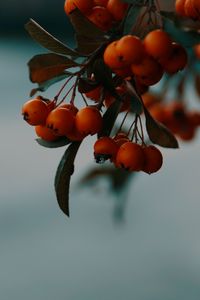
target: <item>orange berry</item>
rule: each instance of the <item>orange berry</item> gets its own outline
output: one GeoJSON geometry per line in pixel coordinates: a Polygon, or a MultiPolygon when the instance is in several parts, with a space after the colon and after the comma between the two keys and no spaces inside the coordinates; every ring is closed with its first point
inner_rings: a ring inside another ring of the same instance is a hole
{"type": "Polygon", "coordinates": [[[170,74],[174,74],[178,72],[179,71],[184,69],[187,63],[187,53],[185,49],[179,44],[175,43],[172,43],[172,52],[168,59],[161,61],[162,66],[165,72],[169,73],[170,74]]]}
{"type": "Polygon", "coordinates": [[[195,136],[195,126],[189,122],[187,122],[184,126],[183,125],[181,129],[180,129],[178,133],[178,137],[184,141],[191,141],[195,136]]]}
{"type": "Polygon", "coordinates": [[[22,113],[24,120],[32,126],[45,124],[46,119],[49,113],[48,104],[40,99],[39,98],[35,98],[28,101],[22,106],[22,113]]]}
{"type": "Polygon", "coordinates": [[[99,28],[104,31],[105,31],[109,30],[112,26],[113,18],[109,11],[104,7],[100,6],[96,6],[92,8],[91,13],[87,16],[89,20],[93,23],[99,28]]]}
{"type": "Polygon", "coordinates": [[[67,138],[72,141],[80,141],[84,139],[85,137],[85,135],[81,133],[77,130],[76,125],[75,125],[73,129],[71,129],[73,130],[67,133],[67,138]]]}
{"type": "Polygon", "coordinates": [[[59,108],[65,108],[69,110],[74,114],[72,115],[76,115],[78,111],[78,108],[76,107],[72,104],[62,103],[63,104],[59,105],[59,108]]]}
{"type": "Polygon", "coordinates": [[[193,124],[195,127],[200,126],[200,112],[194,111],[193,112],[189,112],[187,115],[192,125],[193,124]]]}
{"type": "Polygon", "coordinates": [[[93,0],[94,6],[101,6],[106,7],[108,2],[108,0],[93,0]]]}
{"type": "Polygon", "coordinates": [[[67,15],[68,15],[74,10],[77,8],[85,15],[89,13],[93,6],[93,0],[65,0],[64,9],[67,15]]]}
{"type": "Polygon", "coordinates": [[[93,135],[101,131],[103,124],[103,120],[101,114],[97,108],[91,106],[87,106],[79,110],[79,111],[76,116],[75,120],[76,124],[76,127],[79,132],[84,135],[89,135],[89,134],[93,135]]]}
{"type": "MultiPolygon", "coordinates": [[[[120,95],[122,96],[123,102],[121,107],[120,112],[128,111],[130,108],[130,96],[127,94],[126,93],[127,90],[126,89],[124,86],[120,86],[116,88],[116,92],[120,95]]],[[[107,108],[111,106],[110,105],[116,101],[115,96],[114,98],[111,94],[107,94],[105,97],[104,104],[107,108]]]]}
{"type": "Polygon", "coordinates": [[[128,66],[135,63],[136,64],[141,62],[144,56],[144,48],[142,43],[140,39],[136,36],[131,35],[127,35],[118,40],[116,47],[117,54],[118,58],[124,65],[124,66],[128,66]]]}
{"type": "Polygon", "coordinates": [[[58,139],[58,135],[57,137],[50,129],[43,125],[38,125],[36,126],[35,127],[35,131],[38,137],[39,137],[46,141],[56,141],[54,140],[58,139]]]}
{"type": "Polygon", "coordinates": [[[75,119],[74,115],[70,110],[63,107],[58,107],[53,110],[50,113],[47,118],[46,122],[46,126],[51,129],[54,133],[55,135],[62,136],[66,136],[69,132],[73,130],[75,119]]]}
{"type": "Polygon", "coordinates": [[[141,82],[140,81],[136,76],[135,78],[135,86],[136,90],[139,95],[142,95],[148,91],[149,88],[150,87],[146,85],[141,82]]]}
{"type": "Polygon", "coordinates": [[[143,148],[144,158],[145,158],[144,161],[143,171],[149,174],[157,172],[161,167],[163,163],[163,158],[162,154],[159,149],[152,145],[148,146],[143,148]]]}
{"type": "Polygon", "coordinates": [[[183,127],[183,123],[184,124],[188,123],[188,119],[186,114],[184,105],[182,102],[174,101],[165,107],[165,113],[166,121],[165,123],[168,128],[175,134],[178,134],[183,127]]]}
{"type": "Polygon", "coordinates": [[[133,74],[135,74],[137,76],[137,80],[142,84],[148,86],[153,85],[160,81],[163,75],[163,70],[159,63],[156,60],[149,56],[145,56],[145,57],[140,64],[132,64],[131,67],[133,74]]]}
{"type": "Polygon", "coordinates": [[[199,20],[200,18],[200,4],[199,0],[191,0],[192,4],[198,15],[199,20]]]}
{"type": "Polygon", "coordinates": [[[176,13],[181,16],[184,17],[186,17],[185,11],[185,7],[184,7],[186,0],[176,0],[175,7],[176,13]]]}
{"type": "Polygon", "coordinates": [[[111,162],[116,157],[118,149],[119,148],[115,141],[115,140],[110,137],[104,136],[106,137],[102,137],[97,140],[94,145],[94,156],[97,163],[102,162],[107,159],[111,159],[111,162]]]}
{"type": "Polygon", "coordinates": [[[85,93],[85,96],[90,99],[96,101],[94,102],[98,102],[99,101],[101,96],[102,86],[99,86],[90,91],[85,93]]]}
{"type": "Polygon", "coordinates": [[[122,68],[126,67],[126,66],[120,56],[118,56],[118,53],[116,48],[117,46],[118,41],[113,41],[115,42],[110,43],[106,48],[104,52],[104,56],[103,56],[105,64],[109,66],[113,70],[122,68]]]}
{"type": "Polygon", "coordinates": [[[166,58],[170,56],[172,51],[172,41],[168,33],[160,29],[156,29],[148,33],[144,39],[144,45],[147,53],[153,57],[158,60],[166,58]]]}
{"type": "Polygon", "coordinates": [[[198,44],[194,46],[194,51],[197,59],[200,59],[200,44],[198,44]]]}
{"type": "Polygon", "coordinates": [[[113,16],[116,21],[121,21],[124,17],[126,13],[128,6],[128,4],[120,0],[109,0],[107,6],[107,8],[109,11],[113,16]]]}
{"type": "Polygon", "coordinates": [[[139,171],[143,169],[144,161],[144,155],[143,150],[141,145],[131,142],[127,142],[123,144],[122,144],[118,151],[116,159],[116,166],[124,168],[130,171],[139,171]]]}
{"type": "Polygon", "coordinates": [[[126,133],[121,132],[117,134],[114,138],[114,140],[119,147],[125,143],[130,141],[126,133]]]}
{"type": "Polygon", "coordinates": [[[152,93],[147,93],[149,92],[145,93],[142,95],[142,99],[144,104],[147,109],[151,108],[154,105],[160,102],[161,102],[161,98],[157,95],[152,93]]]}
{"type": "Polygon", "coordinates": [[[160,103],[156,104],[153,105],[153,106],[149,108],[149,111],[152,117],[157,121],[161,123],[165,124],[167,120],[166,111],[164,105],[160,103]]]}
{"type": "Polygon", "coordinates": [[[184,7],[186,16],[195,20],[197,20],[199,17],[200,16],[197,9],[196,10],[196,6],[195,6],[193,1],[191,0],[186,0],[185,3],[184,7]]]}

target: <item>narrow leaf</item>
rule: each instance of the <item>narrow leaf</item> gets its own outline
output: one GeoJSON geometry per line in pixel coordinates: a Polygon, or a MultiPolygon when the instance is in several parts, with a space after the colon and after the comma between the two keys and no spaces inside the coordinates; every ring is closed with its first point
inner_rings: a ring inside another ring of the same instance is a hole
{"type": "MultiPolygon", "coordinates": [[[[141,11],[142,7],[137,5],[135,5],[131,7],[129,11],[125,21],[124,24],[124,32],[123,30],[124,35],[130,34],[132,31],[133,26],[136,22],[136,21],[138,18],[141,11]]],[[[133,1],[128,3],[137,2],[132,0],[133,1]]],[[[132,3],[135,4],[137,3],[132,3]]],[[[126,0],[125,2],[127,2],[126,0]]]]}
{"type": "Polygon", "coordinates": [[[126,81],[126,84],[128,92],[130,95],[131,96],[130,101],[130,106],[131,112],[135,113],[136,114],[141,114],[143,111],[143,106],[139,96],[137,94],[134,88],[130,82],[126,81]]]}
{"type": "Polygon", "coordinates": [[[80,35],[85,36],[85,37],[95,39],[93,40],[101,39],[105,36],[105,32],[100,29],[93,24],[89,19],[82,14],[78,8],[74,10],[73,11],[69,16],[69,18],[76,32],[80,35]]]}
{"type": "Polygon", "coordinates": [[[183,46],[187,48],[191,47],[199,43],[200,43],[200,34],[194,31],[188,31],[188,32],[183,29],[179,28],[174,22],[167,18],[164,18],[163,22],[164,28],[165,31],[168,32],[173,40],[179,43],[183,46]]]}
{"type": "Polygon", "coordinates": [[[102,58],[98,58],[100,59],[96,59],[93,66],[93,70],[94,76],[96,80],[99,84],[102,84],[105,89],[109,91],[112,95],[121,101],[121,100],[115,89],[114,83],[112,77],[112,72],[108,66],[106,65],[105,64],[102,58]]]}
{"type": "Polygon", "coordinates": [[[80,54],[66,45],[61,42],[49,33],[36,22],[33,20],[31,18],[29,22],[25,24],[25,28],[33,39],[37,42],[42,46],[47,49],[56,53],[62,54],[64,55],[68,55],[75,58],[80,56],[80,54]]]}
{"type": "Polygon", "coordinates": [[[105,136],[109,136],[113,128],[115,122],[120,111],[122,104],[122,102],[117,100],[116,99],[106,111],[103,116],[103,128],[101,132],[100,132],[98,136],[100,137],[105,136]]]}
{"type": "Polygon", "coordinates": [[[143,107],[146,119],[146,127],[149,138],[153,143],[159,145],[163,147],[170,148],[178,148],[179,146],[177,141],[173,134],[168,130],[165,126],[153,119],[149,112],[144,105],[143,107]]]}
{"type": "Polygon", "coordinates": [[[28,63],[29,68],[30,80],[33,82],[41,83],[45,81],[49,80],[61,74],[62,74],[65,69],[78,66],[78,64],[72,60],[64,56],[52,53],[47,53],[49,54],[45,54],[35,55],[28,63]]]}
{"type": "Polygon", "coordinates": [[[79,52],[85,55],[89,55],[88,56],[98,49],[102,44],[106,40],[102,39],[97,39],[91,38],[81,35],[77,33],[76,33],[75,37],[76,37],[77,48],[75,49],[79,52]]]}
{"type": "Polygon", "coordinates": [[[77,153],[80,146],[81,142],[72,142],[65,152],[61,160],[56,173],[55,180],[55,189],[58,203],[61,210],[68,216],[69,216],[69,191],[71,175],[73,174],[74,170],[74,161],[77,153]]]}
{"type": "Polygon", "coordinates": [[[77,51],[86,54],[84,55],[88,55],[93,52],[100,46],[101,46],[103,42],[107,40],[105,36],[105,32],[104,32],[100,29],[97,27],[82,14],[78,8],[77,7],[69,16],[70,20],[75,30],[76,34],[75,34],[77,45],[77,51]]]}
{"type": "Polygon", "coordinates": [[[50,141],[46,141],[40,138],[37,138],[36,141],[38,144],[46,148],[57,148],[62,147],[71,143],[71,141],[64,137],[62,137],[57,140],[49,142],[50,141]]]}

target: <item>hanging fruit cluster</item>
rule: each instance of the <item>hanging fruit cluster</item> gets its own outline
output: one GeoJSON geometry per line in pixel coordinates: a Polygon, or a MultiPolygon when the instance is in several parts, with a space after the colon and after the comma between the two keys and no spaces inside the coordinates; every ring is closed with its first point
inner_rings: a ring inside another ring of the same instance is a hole
{"type": "Polygon", "coordinates": [[[184,89],[188,75],[192,68],[196,84],[199,78],[196,62],[200,58],[199,49],[200,37],[198,33],[183,26],[178,15],[183,15],[196,20],[200,17],[197,1],[177,1],[175,7],[177,14],[160,10],[159,1],[137,0],[65,0],[64,9],[75,30],[77,48],[72,49],[55,38],[34,21],[30,20],[25,27],[33,39],[51,52],[34,56],[28,63],[31,81],[39,86],[31,91],[31,98],[22,106],[22,114],[26,122],[35,128],[38,143],[45,147],[54,148],[69,145],[58,167],[55,179],[55,187],[58,204],[65,214],[69,215],[68,197],[70,178],[74,169],[74,161],[82,141],[90,135],[97,135],[94,145],[94,158],[98,164],[109,160],[115,168],[133,172],[142,171],[149,174],[157,172],[163,164],[163,157],[161,151],[154,145],[171,148],[178,148],[178,143],[176,137],[186,140],[191,140],[194,136],[197,128],[200,124],[200,113],[196,111],[188,111],[183,103],[184,89]],[[56,95],[49,100],[42,96],[34,96],[38,92],[45,92],[50,85],[62,80],[64,82],[56,95]],[[166,95],[174,78],[178,78],[176,87],[180,101],[166,101],[166,95]],[[161,82],[161,92],[157,95],[151,90],[154,84],[161,82]],[[188,10],[189,2],[198,17],[191,14],[192,9],[188,10]]]}

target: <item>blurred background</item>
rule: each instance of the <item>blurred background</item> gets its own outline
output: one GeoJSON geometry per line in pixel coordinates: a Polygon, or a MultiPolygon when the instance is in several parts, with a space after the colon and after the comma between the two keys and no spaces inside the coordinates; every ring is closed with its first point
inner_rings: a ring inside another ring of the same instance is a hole
{"type": "MultiPolygon", "coordinates": [[[[104,177],[87,185],[80,185],[80,179],[89,169],[95,166],[92,156],[92,144],[95,138],[90,138],[83,144],[76,161],[76,169],[70,192],[70,202],[71,216],[68,220],[59,209],[55,197],[53,185],[56,168],[65,148],[53,149],[45,149],[36,144],[34,130],[25,124],[20,114],[22,104],[29,98],[29,92],[33,87],[28,78],[27,61],[34,55],[46,52],[29,38],[23,27],[27,20],[31,17],[56,36],[71,44],[73,34],[63,10],[63,0],[54,1],[50,0],[20,1],[8,0],[0,3],[0,77],[1,118],[0,195],[0,299],[7,300],[35,300],[54,299],[93,300],[178,300],[199,300],[200,296],[200,212],[199,181],[200,175],[199,160],[200,136],[198,132],[196,139],[188,144],[182,143],[179,150],[162,150],[164,157],[164,165],[160,172],[151,176],[140,174],[136,177],[131,177],[125,190],[118,195],[110,189],[109,181],[104,177]]],[[[45,96],[53,97],[59,88],[58,84],[46,91],[45,96]]],[[[188,87],[188,98],[191,102],[196,97],[192,90],[188,87]]],[[[172,1],[165,1],[168,6],[172,1]]]]}

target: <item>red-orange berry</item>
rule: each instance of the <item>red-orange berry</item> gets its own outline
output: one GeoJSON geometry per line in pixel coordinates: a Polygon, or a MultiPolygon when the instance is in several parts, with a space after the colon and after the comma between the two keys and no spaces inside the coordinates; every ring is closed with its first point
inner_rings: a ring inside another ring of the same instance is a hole
{"type": "Polygon", "coordinates": [[[116,48],[118,59],[125,65],[123,66],[128,66],[135,63],[136,64],[141,62],[144,56],[144,48],[142,42],[137,36],[130,35],[126,35],[120,39],[117,43],[116,48]]]}
{"type": "Polygon", "coordinates": [[[85,15],[89,13],[93,6],[93,0],[65,0],[64,9],[67,15],[68,15],[74,10],[77,8],[85,15]]]}
{"type": "Polygon", "coordinates": [[[195,20],[197,20],[200,16],[196,7],[194,4],[196,4],[196,2],[192,0],[186,0],[185,3],[184,7],[186,16],[195,20]]]}
{"type": "Polygon", "coordinates": [[[57,107],[61,108],[65,108],[69,110],[74,114],[72,115],[76,115],[78,111],[78,108],[72,104],[64,103],[63,103],[57,107]]]}
{"type": "Polygon", "coordinates": [[[157,95],[152,93],[147,93],[149,92],[145,93],[142,95],[142,99],[144,104],[147,109],[151,108],[152,107],[154,106],[152,105],[159,104],[157,103],[161,102],[161,98],[157,95]]]}
{"type": "Polygon", "coordinates": [[[116,49],[118,41],[113,41],[115,42],[110,43],[106,48],[104,52],[104,56],[103,56],[105,64],[109,66],[112,70],[118,69],[126,67],[126,64],[125,66],[124,62],[120,56],[118,55],[117,48],[116,49]]]}
{"type": "Polygon", "coordinates": [[[125,15],[128,7],[128,4],[120,0],[109,0],[107,4],[107,8],[109,11],[113,16],[116,21],[121,21],[125,15]]]}
{"type": "Polygon", "coordinates": [[[39,125],[35,126],[35,131],[38,137],[39,137],[46,141],[54,141],[58,139],[58,136],[57,136],[53,133],[51,129],[48,128],[44,125],[39,125]]]}
{"type": "Polygon", "coordinates": [[[47,118],[46,122],[46,126],[51,129],[54,133],[55,135],[62,136],[67,136],[68,133],[73,130],[74,125],[75,121],[75,117],[73,113],[70,110],[63,107],[58,107],[53,110],[50,113],[47,118]]]}
{"type": "Polygon", "coordinates": [[[97,163],[99,163],[103,162],[107,159],[110,159],[111,161],[115,159],[118,149],[119,148],[115,141],[115,140],[110,137],[104,136],[106,137],[102,137],[97,140],[94,145],[94,156],[97,163]]]}
{"type": "Polygon", "coordinates": [[[172,51],[172,42],[171,38],[168,33],[160,29],[156,29],[148,33],[144,39],[144,44],[146,52],[153,57],[158,60],[166,58],[170,56],[172,51]]]}
{"type": "Polygon", "coordinates": [[[156,60],[149,56],[145,56],[141,63],[139,64],[132,64],[131,67],[133,74],[136,75],[137,80],[142,84],[148,86],[153,85],[160,81],[163,75],[163,69],[159,63],[156,60]]]}
{"type": "Polygon", "coordinates": [[[176,13],[179,15],[183,17],[186,17],[185,10],[185,6],[184,8],[186,0],[176,0],[175,7],[176,13]]]}
{"type": "Polygon", "coordinates": [[[194,46],[194,52],[197,59],[200,59],[200,44],[198,44],[194,46]]]}
{"type": "Polygon", "coordinates": [[[103,124],[103,120],[101,114],[97,108],[91,106],[87,106],[79,110],[79,111],[76,116],[75,120],[76,124],[76,127],[79,132],[84,135],[89,135],[89,134],[93,135],[101,131],[103,124]]]}
{"type": "Polygon", "coordinates": [[[76,123],[75,125],[72,130],[73,131],[68,132],[67,134],[67,138],[72,141],[82,141],[85,137],[85,135],[79,132],[76,127],[76,123]]]}
{"type": "Polygon", "coordinates": [[[119,147],[127,142],[128,142],[130,141],[126,133],[120,132],[114,137],[114,140],[118,146],[119,147]]]}
{"type": "Polygon", "coordinates": [[[149,174],[157,172],[161,167],[163,163],[163,158],[162,154],[159,149],[152,145],[151,145],[143,148],[144,158],[145,158],[144,161],[143,171],[149,174]]]}
{"type": "Polygon", "coordinates": [[[200,112],[196,111],[192,111],[191,113],[190,111],[187,115],[192,125],[193,124],[195,127],[200,126],[200,112]]]}
{"type": "Polygon", "coordinates": [[[108,0],[93,0],[94,6],[101,6],[106,7],[108,2],[108,0]]]}
{"type": "Polygon", "coordinates": [[[143,150],[141,145],[132,142],[128,142],[126,143],[125,143],[119,148],[116,159],[116,166],[124,168],[127,170],[132,171],[140,171],[143,169],[144,161],[144,155],[143,150]]]}
{"type": "Polygon", "coordinates": [[[113,18],[109,11],[104,7],[100,6],[96,6],[94,7],[93,7],[89,15],[87,16],[89,20],[93,23],[99,28],[104,31],[105,31],[109,30],[112,26],[113,18]]]}
{"type": "Polygon", "coordinates": [[[102,86],[99,86],[90,91],[85,93],[85,96],[90,99],[96,102],[98,102],[100,99],[102,90],[102,86]]]}
{"type": "Polygon", "coordinates": [[[198,19],[200,19],[200,4],[199,0],[191,0],[193,6],[198,15],[198,19]]]}
{"type": "Polygon", "coordinates": [[[165,72],[169,73],[170,74],[174,74],[181,70],[182,70],[186,67],[187,61],[187,53],[185,49],[181,45],[176,43],[172,43],[172,52],[168,59],[164,60],[161,60],[161,64],[165,72]]]}
{"type": "Polygon", "coordinates": [[[47,117],[49,112],[48,105],[46,102],[38,98],[37,98],[27,101],[22,107],[22,113],[24,120],[32,126],[45,124],[46,120],[47,117]]]}

